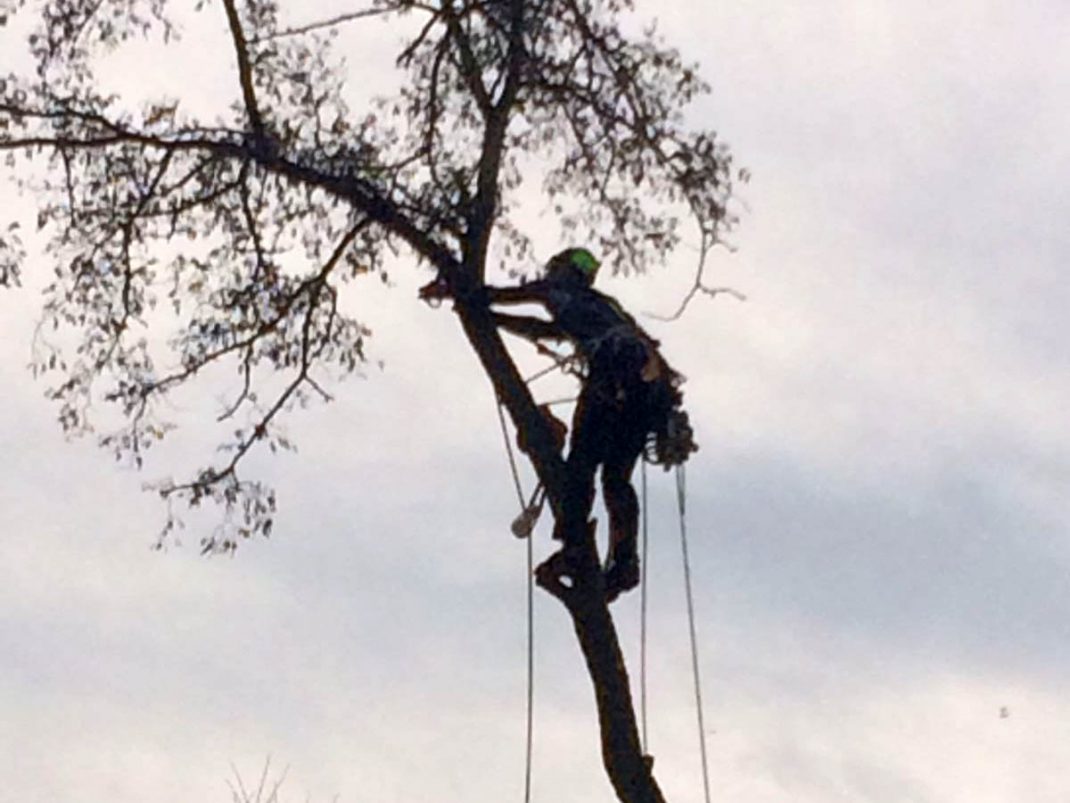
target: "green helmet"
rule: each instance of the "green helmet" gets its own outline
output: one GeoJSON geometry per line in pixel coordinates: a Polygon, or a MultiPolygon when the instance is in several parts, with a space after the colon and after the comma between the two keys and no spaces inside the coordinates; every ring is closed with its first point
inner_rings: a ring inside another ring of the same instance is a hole
{"type": "Polygon", "coordinates": [[[589,250],[582,248],[569,248],[555,255],[548,263],[546,272],[547,278],[559,281],[581,281],[585,286],[590,286],[594,283],[600,263],[589,250]]]}

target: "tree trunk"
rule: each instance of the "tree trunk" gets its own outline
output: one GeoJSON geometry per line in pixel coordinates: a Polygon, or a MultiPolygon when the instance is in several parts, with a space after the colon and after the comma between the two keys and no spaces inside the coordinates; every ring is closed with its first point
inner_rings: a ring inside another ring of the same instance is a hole
{"type": "Polygon", "coordinates": [[[457,310],[466,334],[483,366],[529,448],[528,454],[547,493],[555,519],[566,546],[537,569],[537,584],[564,603],[572,621],[596,695],[604,767],[619,800],[625,803],[664,803],[664,798],[652,774],[652,760],[642,752],[629,681],[616,629],[606,601],[604,584],[595,536],[595,523],[590,520],[591,502],[583,494],[567,493],[577,480],[570,472],[594,471],[594,467],[570,464],[562,459],[549,426],[524,383],[485,307],[457,300],[457,310]]]}
{"type": "Polygon", "coordinates": [[[595,525],[593,521],[567,536],[570,543],[567,562],[571,583],[563,586],[554,558],[540,566],[537,575],[539,585],[562,601],[569,613],[594,687],[600,726],[603,763],[619,800],[629,803],[664,803],[664,798],[652,774],[652,758],[644,755],[642,751],[628,677],[615,625],[607,604],[595,537],[595,525]]]}

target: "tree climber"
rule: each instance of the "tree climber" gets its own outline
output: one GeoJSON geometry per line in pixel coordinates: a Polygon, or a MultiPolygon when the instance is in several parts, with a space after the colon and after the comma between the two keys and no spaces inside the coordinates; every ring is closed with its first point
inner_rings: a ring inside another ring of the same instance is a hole
{"type": "MultiPolygon", "coordinates": [[[[548,261],[544,278],[514,287],[486,287],[486,300],[491,304],[538,304],[545,308],[552,320],[494,312],[494,320],[501,328],[532,341],[567,340],[574,344],[585,370],[571,428],[568,462],[568,495],[589,509],[594,497],[594,474],[600,466],[604,501],[609,515],[609,547],[603,572],[609,601],[640,583],[637,545],[639,504],[630,479],[637,462],[650,445],[654,461],[666,467],[684,462],[696,448],[686,413],[680,409],[682,377],[669,366],[658,351],[658,342],[646,333],[613,299],[592,288],[600,263],[587,249],[570,247],[548,261]]],[[[434,281],[421,290],[421,297],[430,300],[450,295],[443,281],[434,281]]],[[[554,537],[563,540],[561,534],[555,530],[554,537]]]]}
{"type": "Polygon", "coordinates": [[[567,339],[575,345],[586,369],[572,423],[568,461],[572,492],[589,507],[594,495],[594,471],[600,466],[604,501],[609,515],[609,547],[605,565],[606,595],[611,601],[640,582],[637,546],[639,504],[630,480],[636,464],[652,441],[654,461],[666,466],[682,463],[696,449],[686,413],[682,411],[681,376],[668,365],[658,350],[658,345],[616,301],[592,288],[600,263],[586,248],[569,248],[550,259],[543,279],[511,288],[487,287],[490,304],[540,303],[552,317],[550,322],[528,316],[495,313],[495,321],[501,328],[532,340],[567,339]]]}

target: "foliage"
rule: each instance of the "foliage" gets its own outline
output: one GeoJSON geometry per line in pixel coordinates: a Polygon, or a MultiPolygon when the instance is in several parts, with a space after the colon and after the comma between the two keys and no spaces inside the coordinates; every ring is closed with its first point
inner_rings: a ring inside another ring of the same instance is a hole
{"type": "MultiPolygon", "coordinates": [[[[380,274],[391,253],[422,261],[461,291],[484,283],[491,253],[511,266],[530,256],[519,212],[526,191],[541,190],[570,240],[592,245],[615,270],[639,271],[680,244],[682,217],[696,221],[705,251],[729,223],[730,159],[712,132],[687,128],[682,111],[706,87],[689,64],[651,29],[635,34],[630,0],[378,0],[362,11],[293,28],[284,24],[275,0],[197,2],[196,10],[226,25],[237,68],[229,117],[211,122],[186,111],[183,98],[159,98],[135,110],[100,86],[99,59],[134,39],[150,39],[160,47],[181,48],[181,4],[164,0],[51,0],[28,6],[22,0],[0,16],[4,25],[38,12],[26,42],[32,70],[0,76],[0,151],[35,203],[55,276],[47,288],[33,368],[51,380],[49,392],[66,432],[90,432],[93,407],[108,404],[122,414],[122,428],[97,436],[117,457],[140,465],[145,451],[173,430],[165,415],[168,396],[217,362],[233,366],[238,378],[220,419],[240,422],[218,461],[185,480],[157,486],[170,508],[215,501],[227,509],[229,526],[204,539],[205,549],[232,549],[242,536],[269,532],[275,503],[272,491],[239,475],[240,460],[254,447],[288,448],[276,421],[284,410],[328,397],[324,381],[354,371],[364,360],[369,327],[346,313],[338,301],[347,284],[364,274],[380,274]],[[365,24],[370,18],[397,19],[415,31],[396,56],[402,88],[355,112],[342,99],[348,76],[331,49],[338,26],[365,24]],[[280,389],[265,378],[275,371],[287,377],[280,389]]],[[[17,283],[24,254],[16,230],[0,219],[0,285],[17,283]]]]}

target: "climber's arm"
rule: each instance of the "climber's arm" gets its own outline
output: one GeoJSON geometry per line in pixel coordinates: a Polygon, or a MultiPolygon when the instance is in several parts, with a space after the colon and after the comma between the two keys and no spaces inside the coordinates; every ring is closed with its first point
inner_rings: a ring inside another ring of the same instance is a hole
{"type": "MultiPolygon", "coordinates": [[[[538,280],[515,286],[504,287],[489,285],[480,288],[477,293],[487,305],[534,304],[546,305],[547,289],[545,282],[538,280]]],[[[430,302],[438,302],[452,297],[453,293],[447,281],[441,276],[418,289],[419,299],[430,302]]]]}
{"type": "MultiPolygon", "coordinates": [[[[508,314],[492,311],[495,324],[506,331],[534,342],[542,340],[564,340],[567,336],[555,322],[527,315],[508,314]]],[[[511,287],[487,286],[485,290],[488,304],[495,305],[537,304],[546,308],[546,284],[539,280],[511,287]]]]}
{"type": "Polygon", "coordinates": [[[557,325],[552,322],[529,316],[506,314],[496,312],[492,314],[495,324],[506,331],[534,342],[542,340],[565,340],[566,336],[557,325]]]}
{"type": "MultiPolygon", "coordinates": [[[[561,341],[567,337],[560,327],[550,321],[532,316],[500,313],[492,310],[491,315],[496,325],[506,331],[534,342],[545,340],[561,341]]],[[[500,304],[538,304],[546,307],[546,286],[541,280],[511,287],[485,286],[481,292],[487,305],[500,304]]],[[[451,297],[451,292],[447,283],[440,278],[422,287],[419,292],[419,298],[429,302],[436,302],[451,297]]]]}
{"type": "Polygon", "coordinates": [[[527,283],[510,287],[502,287],[489,285],[485,287],[486,298],[489,304],[525,304],[530,303],[546,305],[546,284],[540,280],[527,283]]]}

